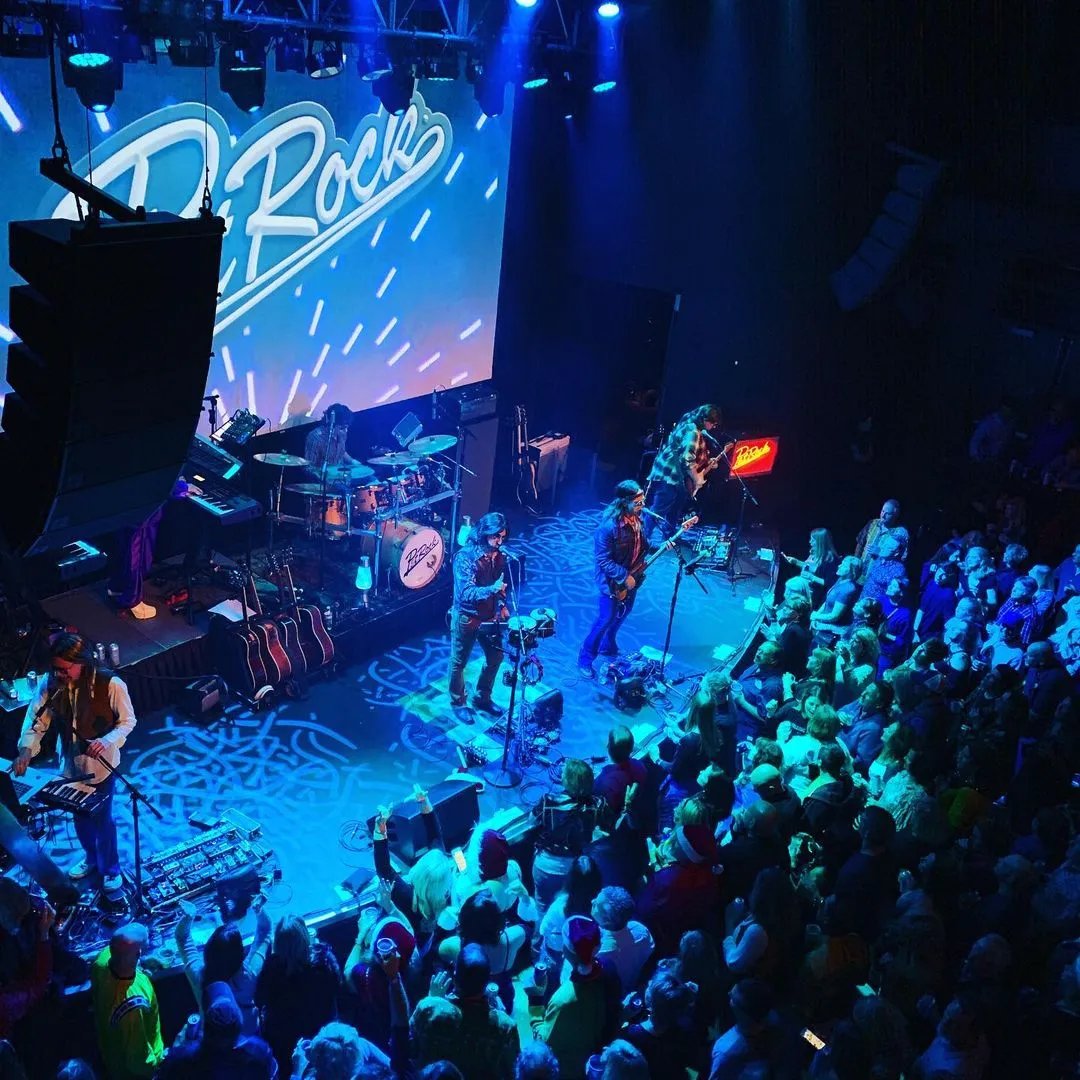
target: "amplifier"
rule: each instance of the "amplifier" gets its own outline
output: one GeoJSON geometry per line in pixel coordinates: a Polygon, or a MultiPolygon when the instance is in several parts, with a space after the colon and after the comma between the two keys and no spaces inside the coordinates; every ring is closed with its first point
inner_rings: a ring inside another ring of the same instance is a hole
{"type": "Polygon", "coordinates": [[[479,421],[496,415],[498,402],[497,393],[490,383],[483,383],[461,388],[448,390],[439,394],[439,404],[447,416],[456,423],[467,424],[479,421]]]}
{"type": "Polygon", "coordinates": [[[182,690],[177,704],[179,709],[192,719],[200,719],[226,703],[228,692],[224,680],[218,676],[207,676],[191,682],[182,690]]]}
{"type": "Polygon", "coordinates": [[[530,456],[537,466],[537,479],[536,484],[538,492],[550,492],[553,500],[561,480],[565,477],[570,441],[570,436],[560,433],[551,432],[529,441],[530,456]]]}

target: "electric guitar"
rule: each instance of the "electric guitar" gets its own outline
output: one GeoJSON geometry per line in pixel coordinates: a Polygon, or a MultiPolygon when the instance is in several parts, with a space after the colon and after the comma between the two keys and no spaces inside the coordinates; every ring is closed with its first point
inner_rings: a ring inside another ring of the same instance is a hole
{"type": "Polygon", "coordinates": [[[631,592],[637,589],[643,582],[645,573],[655,560],[667,550],[671,549],[686,530],[696,525],[699,519],[697,515],[693,515],[684,520],[672,536],[642,562],[639,569],[632,568],[629,575],[635,577],[635,583],[632,590],[625,582],[618,583],[613,580],[609,581],[609,595],[620,602],[625,600],[631,592]]]}
{"type": "Polygon", "coordinates": [[[515,438],[514,455],[515,495],[518,504],[524,507],[534,507],[540,499],[536,485],[537,477],[537,469],[530,452],[526,411],[524,406],[518,405],[515,409],[515,438]]]}
{"type": "Polygon", "coordinates": [[[700,491],[707,481],[712,472],[725,460],[726,456],[735,445],[734,440],[724,445],[723,449],[716,456],[712,457],[700,468],[691,467],[685,481],[687,493],[692,498],[696,498],[700,491]]]}

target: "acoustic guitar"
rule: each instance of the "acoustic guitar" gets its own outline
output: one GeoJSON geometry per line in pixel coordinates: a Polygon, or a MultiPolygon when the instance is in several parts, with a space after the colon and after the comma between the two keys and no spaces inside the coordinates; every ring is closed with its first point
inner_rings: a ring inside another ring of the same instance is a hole
{"type": "Polygon", "coordinates": [[[263,613],[255,584],[254,578],[249,569],[248,580],[255,616],[250,623],[252,631],[259,643],[261,656],[268,675],[270,685],[277,686],[292,675],[291,662],[280,638],[277,623],[263,613]]]}
{"type": "Polygon", "coordinates": [[[235,687],[250,697],[271,681],[262,657],[262,646],[250,623],[249,611],[254,609],[249,606],[246,579],[238,572],[234,572],[230,583],[241,591],[241,600],[244,617],[242,622],[230,626],[220,639],[220,646],[224,651],[224,656],[219,662],[221,667],[235,687]]]}
{"type": "Polygon", "coordinates": [[[635,577],[635,584],[632,590],[624,582],[618,583],[613,580],[609,580],[609,593],[611,597],[621,602],[627,598],[631,591],[636,591],[643,582],[645,573],[655,560],[667,550],[671,549],[686,530],[696,525],[699,519],[697,515],[693,515],[684,520],[672,536],[642,562],[639,569],[631,568],[629,575],[635,577]]]}

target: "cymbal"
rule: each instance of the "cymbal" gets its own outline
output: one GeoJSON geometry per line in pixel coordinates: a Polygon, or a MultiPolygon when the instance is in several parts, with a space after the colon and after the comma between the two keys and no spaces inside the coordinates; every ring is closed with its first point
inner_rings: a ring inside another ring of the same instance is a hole
{"type": "Polygon", "coordinates": [[[446,452],[454,447],[459,440],[453,435],[431,435],[414,440],[409,445],[409,451],[423,456],[446,452]]]}
{"type": "MultiPolygon", "coordinates": [[[[284,490],[310,497],[318,497],[322,495],[322,485],[318,482],[304,482],[285,486],[284,490]]],[[[344,488],[339,484],[328,484],[326,490],[327,498],[338,498],[348,488],[344,488]]]]}
{"type": "Polygon", "coordinates": [[[406,451],[393,451],[366,460],[369,465],[395,468],[399,466],[417,464],[421,458],[416,454],[406,451]]]}
{"type": "Polygon", "coordinates": [[[360,463],[354,463],[328,467],[327,472],[328,483],[333,482],[338,484],[345,482],[352,484],[358,484],[365,483],[375,478],[375,471],[367,465],[360,463]]]}
{"type": "Polygon", "coordinates": [[[299,456],[283,453],[262,453],[254,455],[254,459],[270,466],[283,468],[294,467],[300,467],[309,465],[309,460],[299,456]]]}

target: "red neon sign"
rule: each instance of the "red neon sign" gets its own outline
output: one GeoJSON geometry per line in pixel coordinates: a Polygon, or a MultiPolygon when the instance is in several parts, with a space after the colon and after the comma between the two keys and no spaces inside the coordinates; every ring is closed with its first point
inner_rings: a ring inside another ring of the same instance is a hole
{"type": "Polygon", "coordinates": [[[774,436],[751,439],[738,440],[730,452],[731,474],[744,478],[772,473],[778,452],[779,438],[774,436]]]}

